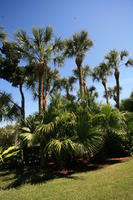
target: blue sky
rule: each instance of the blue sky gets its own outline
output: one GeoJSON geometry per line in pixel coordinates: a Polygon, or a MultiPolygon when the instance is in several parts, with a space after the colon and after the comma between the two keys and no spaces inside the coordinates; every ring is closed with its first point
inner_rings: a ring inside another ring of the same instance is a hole
{"type": "MultiPolygon", "coordinates": [[[[93,48],[88,52],[84,61],[84,64],[89,64],[92,68],[97,65],[102,61],[105,54],[110,50],[114,48],[118,50],[127,49],[129,52],[131,57],[133,57],[133,27],[132,23],[133,17],[133,0],[47,0],[0,0],[0,26],[4,27],[9,36],[8,41],[13,40],[13,35],[15,31],[21,28],[25,30],[30,36],[31,30],[33,26],[37,26],[44,27],[48,25],[52,25],[54,29],[55,34],[60,37],[65,38],[71,37],[73,33],[78,32],[84,30],[88,31],[89,38],[93,40],[94,44],[93,48]]],[[[126,69],[121,66],[120,83],[123,88],[121,98],[125,98],[129,96],[133,88],[133,68],[126,69]]],[[[4,81],[0,80],[0,90],[4,90],[13,94],[14,99],[20,104],[20,96],[19,92],[16,88],[12,88],[9,83],[4,81]]],[[[37,111],[38,107],[37,102],[32,102],[32,96],[30,92],[25,90],[26,100],[26,114],[32,113],[37,111]]],[[[66,59],[64,66],[60,70],[62,76],[66,76],[70,75],[72,70],[75,66],[74,59],[66,59]]],[[[102,98],[103,94],[103,89],[101,84],[94,83],[98,90],[99,94],[99,101],[106,101],[102,98]]],[[[114,85],[115,81],[113,77],[108,79],[108,86],[114,85]]],[[[91,86],[93,84],[90,78],[86,83],[91,86]]]]}

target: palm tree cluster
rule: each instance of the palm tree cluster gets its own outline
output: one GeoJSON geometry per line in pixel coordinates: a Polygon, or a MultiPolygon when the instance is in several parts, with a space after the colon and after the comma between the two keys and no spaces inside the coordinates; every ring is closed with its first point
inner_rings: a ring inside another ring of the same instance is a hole
{"type": "MultiPolygon", "coordinates": [[[[50,158],[60,165],[68,163],[78,157],[83,157],[85,154],[88,159],[93,157],[100,152],[103,151],[105,155],[124,153],[131,153],[132,135],[132,127],[126,123],[128,119],[132,122],[132,110],[128,110],[129,114],[125,108],[126,102],[120,103],[120,93],[121,89],[119,80],[120,72],[120,66],[133,66],[133,59],[129,58],[128,52],[124,50],[120,51],[112,50],[105,56],[104,61],[97,66],[91,69],[89,65],[82,66],[86,54],[93,45],[92,40],[88,38],[88,33],[85,31],[73,34],[72,38],[63,40],[56,37],[51,26],[44,28],[38,28],[34,27],[32,30],[32,36],[28,36],[24,30],[18,30],[15,35],[15,40],[12,42],[6,42],[6,35],[1,27],[0,32],[0,40],[2,43],[0,58],[0,78],[6,80],[14,87],[19,88],[21,99],[21,106],[13,100],[12,96],[4,91],[0,91],[0,120],[7,119],[16,120],[15,131],[15,138],[9,146],[2,146],[0,159],[2,163],[11,157],[20,156],[23,163],[27,164],[32,156],[32,162],[39,160],[41,167],[45,166],[50,158]],[[38,113],[29,116],[25,119],[25,100],[24,87],[32,92],[33,97],[38,100],[38,113]],[[94,80],[101,81],[104,88],[106,101],[106,105],[95,103],[98,96],[95,86],[87,87],[87,80],[88,76],[94,80]],[[58,67],[63,65],[66,58],[73,58],[74,56],[76,67],[72,72],[71,77],[61,77],[60,72],[58,67]],[[115,84],[114,88],[107,87],[107,79],[114,73],[115,80],[115,84]],[[77,81],[79,81],[79,89],[76,96],[73,92],[77,81]],[[112,107],[109,103],[109,98],[113,98],[117,107],[112,107]],[[28,154],[29,149],[38,148],[37,153],[28,154]],[[21,66],[22,60],[25,66],[21,66]]],[[[1,136],[3,141],[5,136],[1,136]]]]}

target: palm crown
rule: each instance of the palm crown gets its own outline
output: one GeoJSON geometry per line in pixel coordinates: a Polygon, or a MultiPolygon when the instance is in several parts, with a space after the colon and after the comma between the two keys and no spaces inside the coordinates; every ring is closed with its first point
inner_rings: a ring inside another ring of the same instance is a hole
{"type": "Polygon", "coordinates": [[[65,55],[69,57],[78,56],[84,56],[85,54],[89,49],[89,48],[93,46],[93,42],[88,38],[88,33],[86,31],[82,31],[78,34],[74,34],[72,38],[73,39],[66,40],[65,44],[66,46],[65,55]]]}

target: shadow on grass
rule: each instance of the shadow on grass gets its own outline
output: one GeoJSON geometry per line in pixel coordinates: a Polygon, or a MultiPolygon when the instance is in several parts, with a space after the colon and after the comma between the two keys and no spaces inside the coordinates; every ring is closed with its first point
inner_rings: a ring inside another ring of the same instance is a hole
{"type": "Polygon", "coordinates": [[[7,185],[3,187],[0,187],[0,189],[5,190],[19,187],[26,183],[29,184],[35,184],[46,183],[46,182],[55,178],[64,178],[75,179],[79,179],[79,177],[77,176],[73,176],[74,173],[86,172],[99,169],[104,167],[108,165],[119,163],[124,161],[126,160],[117,159],[113,158],[115,159],[107,159],[105,162],[101,163],[92,162],[90,163],[87,161],[82,159],[77,161],[75,165],[75,163],[73,163],[66,169],[62,169],[62,170],[57,168],[53,165],[51,165],[47,166],[47,170],[41,170],[40,168],[34,167],[33,166],[22,168],[24,167],[19,168],[15,170],[5,171],[1,172],[0,175],[4,181],[6,181],[10,180],[10,183],[7,185]],[[15,175],[10,177],[11,173],[15,175]]]}

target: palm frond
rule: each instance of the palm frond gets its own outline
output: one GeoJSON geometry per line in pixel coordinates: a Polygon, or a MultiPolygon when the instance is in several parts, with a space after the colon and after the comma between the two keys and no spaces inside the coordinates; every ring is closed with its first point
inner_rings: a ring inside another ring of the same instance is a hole
{"type": "Polygon", "coordinates": [[[130,58],[130,60],[129,58],[125,64],[128,68],[128,66],[133,66],[133,59],[130,58]]]}
{"type": "Polygon", "coordinates": [[[52,38],[53,33],[53,29],[52,26],[48,26],[45,28],[44,37],[44,42],[47,44],[52,38]]]}
{"type": "Polygon", "coordinates": [[[128,51],[124,50],[123,49],[120,53],[120,59],[123,60],[124,58],[128,56],[128,51]]]}

